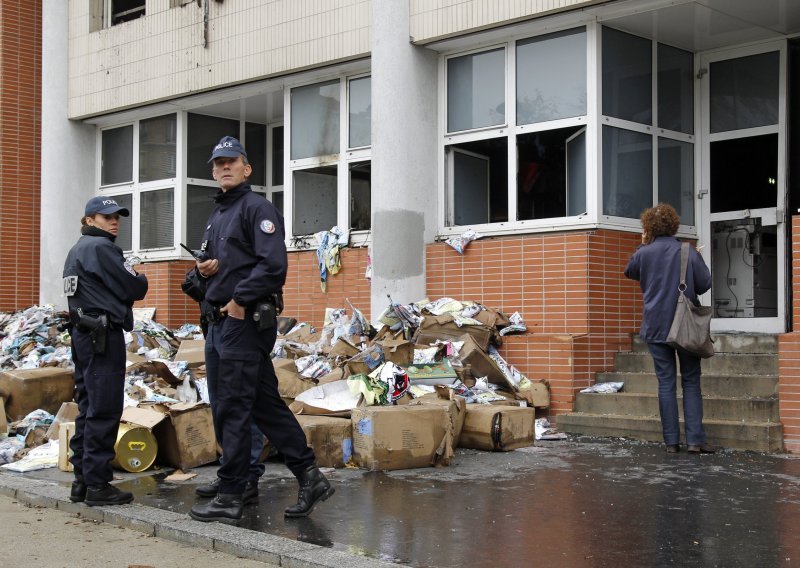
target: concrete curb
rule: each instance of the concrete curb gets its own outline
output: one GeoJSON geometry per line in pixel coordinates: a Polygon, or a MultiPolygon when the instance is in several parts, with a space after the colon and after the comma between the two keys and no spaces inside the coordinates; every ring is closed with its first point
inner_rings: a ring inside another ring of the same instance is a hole
{"type": "Polygon", "coordinates": [[[292,568],[396,568],[397,564],[348,553],[251,530],[218,523],[205,523],[192,520],[188,515],[137,504],[108,507],[88,507],[81,503],[72,503],[68,497],[68,490],[53,482],[27,478],[19,474],[0,473],[0,492],[30,506],[56,509],[88,519],[138,531],[148,535],[272,564],[292,568]]]}

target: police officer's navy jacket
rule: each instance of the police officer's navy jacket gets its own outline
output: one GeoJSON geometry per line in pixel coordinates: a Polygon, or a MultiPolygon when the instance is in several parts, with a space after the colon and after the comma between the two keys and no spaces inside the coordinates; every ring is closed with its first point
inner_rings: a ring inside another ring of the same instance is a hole
{"type": "Polygon", "coordinates": [[[288,259],[284,239],[283,219],[273,204],[261,196],[252,192],[249,184],[244,183],[226,192],[220,191],[215,197],[217,205],[210,216],[203,238],[203,247],[208,256],[219,260],[218,272],[207,280],[206,300],[215,306],[223,306],[232,298],[238,305],[247,306],[268,298],[273,293],[282,291],[288,268],[288,259]]]}
{"type": "MultiPolygon", "coordinates": [[[[681,242],[675,236],[660,236],[649,244],[639,246],[626,267],[624,273],[628,278],[639,281],[644,301],[643,317],[640,334],[644,341],[654,343],[662,343],[666,341],[675,313],[677,303],[681,264],[680,257],[681,242]]],[[[708,268],[698,252],[690,245],[687,271],[685,296],[691,301],[697,303],[697,295],[707,292],[711,286],[711,276],[708,268]]]]}
{"type": "Polygon", "coordinates": [[[122,251],[113,241],[114,235],[95,227],[83,227],[83,234],[68,253],[63,272],[65,293],[68,297],[68,304],[71,311],[79,307],[86,313],[106,313],[110,322],[121,326],[128,331],[133,328],[132,304],[136,301],[144,298],[148,289],[148,282],[145,275],[136,273],[125,261],[122,251]]]}

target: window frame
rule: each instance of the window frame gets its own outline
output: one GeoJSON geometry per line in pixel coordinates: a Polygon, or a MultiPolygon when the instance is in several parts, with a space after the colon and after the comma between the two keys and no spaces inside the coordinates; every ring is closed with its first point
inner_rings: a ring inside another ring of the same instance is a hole
{"type": "Polygon", "coordinates": [[[598,192],[590,190],[598,184],[592,181],[598,179],[597,159],[598,103],[597,53],[593,48],[597,41],[596,24],[584,21],[571,21],[562,25],[512,35],[500,42],[495,41],[441,54],[438,72],[439,92],[438,130],[440,143],[438,182],[438,238],[444,239],[459,235],[468,229],[473,229],[484,235],[501,235],[586,228],[597,224],[598,192]],[[539,219],[518,220],[517,177],[517,139],[519,135],[569,127],[586,128],[586,213],[579,215],[539,219]],[[518,41],[583,27],[586,33],[586,115],[556,119],[530,124],[517,125],[516,47],[518,41]],[[508,206],[507,221],[473,225],[448,225],[454,214],[451,204],[453,192],[450,175],[452,169],[447,156],[449,146],[488,139],[507,136],[508,153],[507,158],[508,178],[507,182],[508,206]],[[503,48],[505,52],[505,122],[499,125],[456,132],[447,132],[447,62],[453,58],[498,49],[503,48]]]}
{"type": "Polygon", "coordinates": [[[371,145],[354,148],[349,147],[349,94],[350,80],[373,76],[371,70],[364,72],[344,72],[319,76],[285,85],[284,92],[284,218],[288,250],[304,250],[317,247],[312,234],[294,235],[294,172],[314,168],[336,166],[337,172],[336,225],[350,233],[350,246],[365,246],[370,240],[371,230],[350,230],[350,163],[371,161],[371,145]],[[339,153],[295,159],[291,159],[291,99],[292,89],[337,80],[339,81],[339,153]]]}

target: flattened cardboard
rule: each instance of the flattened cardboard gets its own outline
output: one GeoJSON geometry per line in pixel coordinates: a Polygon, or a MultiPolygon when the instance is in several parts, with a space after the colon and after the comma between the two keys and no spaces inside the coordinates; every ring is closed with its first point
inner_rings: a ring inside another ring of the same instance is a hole
{"type": "Polygon", "coordinates": [[[8,421],[6,417],[4,405],[4,398],[0,396],[0,434],[8,434],[8,421]]]}
{"type": "Polygon", "coordinates": [[[375,342],[380,345],[384,355],[384,360],[394,363],[401,366],[405,366],[410,365],[413,361],[415,343],[404,339],[392,339],[386,338],[375,342]]]}
{"type": "Polygon", "coordinates": [[[534,445],[534,409],[527,407],[500,406],[479,404],[468,404],[464,424],[461,435],[459,447],[490,451],[509,451],[519,448],[534,445]]]}
{"type": "Polygon", "coordinates": [[[353,431],[354,460],[359,467],[374,470],[391,470],[433,466],[440,457],[437,453],[442,447],[448,432],[449,418],[444,407],[437,405],[405,405],[403,406],[382,406],[360,407],[353,410],[351,416],[353,431]]]}
{"type": "Polygon", "coordinates": [[[336,418],[325,416],[301,415],[296,417],[306,436],[308,445],[313,448],[317,464],[322,467],[329,467],[338,468],[345,467],[351,460],[353,456],[352,424],[350,418],[336,418]]]}
{"type": "Polygon", "coordinates": [[[71,451],[69,445],[71,439],[75,431],[75,422],[62,422],[58,428],[59,452],[57,465],[59,470],[66,472],[71,472],[75,469],[69,459],[71,456],[71,451]]]}
{"type": "Polygon", "coordinates": [[[274,359],[273,364],[278,380],[278,391],[282,398],[294,399],[301,393],[314,387],[316,384],[313,380],[303,377],[298,372],[295,360],[291,359],[274,359]]]}
{"type": "MultiPolygon", "coordinates": [[[[59,435],[59,425],[68,422],[74,422],[79,413],[79,409],[77,403],[73,402],[63,402],[46,433],[46,438],[49,440],[57,439],[59,435]]],[[[2,431],[2,424],[0,424],[0,434],[2,431]]]]}
{"type": "Polygon", "coordinates": [[[74,388],[73,370],[59,367],[42,367],[30,369],[16,369],[0,372],[0,389],[5,399],[5,412],[8,419],[13,422],[21,419],[34,410],[41,409],[45,410],[51,414],[56,414],[62,403],[73,400],[74,388]]]}
{"type": "Polygon", "coordinates": [[[205,364],[205,340],[192,340],[184,339],[181,343],[173,359],[175,361],[186,361],[189,368],[195,368],[205,364]]]}

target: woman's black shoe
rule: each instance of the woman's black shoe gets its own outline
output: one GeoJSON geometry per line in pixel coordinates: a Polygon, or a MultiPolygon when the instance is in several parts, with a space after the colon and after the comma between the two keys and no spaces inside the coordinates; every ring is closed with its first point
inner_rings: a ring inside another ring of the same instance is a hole
{"type": "Polygon", "coordinates": [[[95,506],[114,505],[127,504],[133,501],[133,493],[123,491],[109,484],[97,486],[88,486],[84,503],[88,506],[95,506]]]}
{"type": "Polygon", "coordinates": [[[242,496],[237,494],[230,494],[218,493],[211,501],[201,504],[195,504],[191,509],[189,514],[193,519],[204,522],[209,522],[218,521],[226,524],[237,525],[243,515],[243,507],[242,496]]]}

